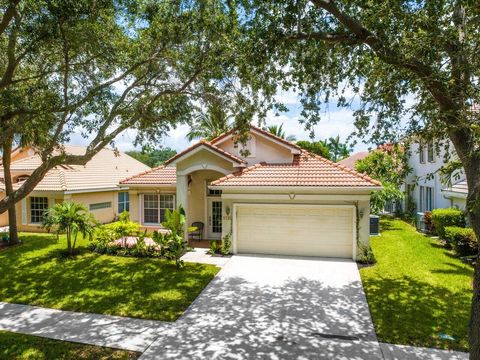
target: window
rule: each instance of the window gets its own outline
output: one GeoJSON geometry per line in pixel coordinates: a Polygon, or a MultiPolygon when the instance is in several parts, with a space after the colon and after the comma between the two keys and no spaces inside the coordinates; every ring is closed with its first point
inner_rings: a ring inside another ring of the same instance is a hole
{"type": "Polygon", "coordinates": [[[124,211],[129,211],[129,193],[127,192],[119,192],[118,195],[118,214],[120,214],[124,211]]]}
{"type": "Polygon", "coordinates": [[[30,200],[30,210],[31,220],[30,218],[31,223],[40,223],[43,221],[44,213],[48,208],[48,198],[46,197],[31,197],[30,200]]]}
{"type": "Polygon", "coordinates": [[[89,205],[89,209],[90,211],[103,209],[107,208],[111,208],[112,207],[112,203],[110,202],[102,202],[100,203],[94,203],[89,205]]]}
{"type": "Polygon", "coordinates": [[[215,197],[217,196],[221,196],[222,192],[221,190],[216,190],[208,188],[208,187],[210,183],[211,182],[207,182],[207,196],[211,196],[215,197]]]}
{"type": "Polygon", "coordinates": [[[165,213],[166,209],[174,210],[175,206],[175,199],[174,195],[170,194],[144,194],[143,197],[143,222],[147,224],[159,224],[165,220],[165,213]]]}
{"type": "Polygon", "coordinates": [[[426,191],[425,196],[426,196],[425,201],[425,211],[432,211],[433,209],[433,188],[431,187],[425,187],[426,191]]]}
{"type": "Polygon", "coordinates": [[[424,186],[420,186],[419,189],[419,211],[423,212],[424,210],[424,200],[425,188],[424,186]]]}
{"type": "Polygon", "coordinates": [[[423,141],[420,141],[419,146],[419,159],[420,163],[425,163],[425,150],[424,146],[423,141]]]}
{"type": "Polygon", "coordinates": [[[424,186],[420,186],[419,203],[419,210],[422,212],[428,211],[432,211],[434,206],[434,194],[433,187],[424,186]]]}
{"type": "Polygon", "coordinates": [[[432,142],[428,142],[427,147],[427,158],[428,162],[435,162],[435,155],[434,146],[432,142]]]}

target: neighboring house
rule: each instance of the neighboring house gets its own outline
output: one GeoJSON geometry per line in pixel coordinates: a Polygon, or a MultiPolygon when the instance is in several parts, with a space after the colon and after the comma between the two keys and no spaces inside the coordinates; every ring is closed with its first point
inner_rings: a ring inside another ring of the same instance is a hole
{"type": "MultiPolygon", "coordinates": [[[[410,144],[408,163],[413,171],[407,176],[405,190],[407,195],[405,207],[406,211],[414,205],[415,209],[409,209],[418,212],[430,211],[436,208],[446,208],[454,206],[465,210],[465,198],[467,190],[464,172],[460,170],[453,174],[450,182],[454,185],[450,187],[445,184],[444,180],[439,172],[440,168],[445,165],[445,146],[441,143],[438,153],[434,142],[426,142],[418,141],[410,144]]],[[[451,144],[449,152],[454,153],[453,147],[451,144]]]]}
{"type": "Polygon", "coordinates": [[[204,239],[220,239],[228,235],[232,236],[232,249],[234,253],[248,253],[353,258],[357,256],[358,242],[368,245],[369,235],[370,193],[381,188],[378,182],[343,166],[307,152],[295,145],[252,125],[248,142],[244,145],[237,143],[234,132],[230,131],[210,141],[201,141],[174,156],[163,166],[132,176],[120,182],[119,186],[122,192],[128,192],[131,219],[148,228],[158,228],[163,220],[166,209],[173,209],[180,205],[185,209],[188,223],[201,222],[205,224],[204,239]]]}
{"type": "MultiPolygon", "coordinates": [[[[33,192],[17,204],[16,209],[18,227],[20,231],[40,231],[43,214],[46,209],[56,203],[69,200],[85,204],[89,210],[93,213],[97,220],[103,223],[110,222],[121,212],[128,209],[128,192],[121,192],[117,185],[120,180],[139,172],[149,170],[150,168],[122,152],[118,153],[110,149],[103,149],[84,166],[74,165],[59,166],[49,171],[37,186],[33,192]]],[[[11,170],[14,189],[18,188],[22,183],[41,163],[41,159],[32,148],[17,148],[12,154],[11,170]]],[[[68,154],[85,154],[86,147],[66,145],[65,149],[68,154]]],[[[5,212],[0,218],[0,226],[8,225],[8,216],[5,212]]],[[[3,183],[0,183],[0,199],[5,196],[3,183]]],[[[3,168],[0,167],[0,173],[3,174],[3,168]]]]}
{"type": "Polygon", "coordinates": [[[452,186],[442,189],[443,196],[451,201],[451,206],[462,210],[466,210],[466,200],[468,193],[468,186],[466,180],[462,180],[453,184],[452,186]]]}
{"type": "Polygon", "coordinates": [[[365,159],[369,155],[369,151],[362,151],[353,154],[346,158],[339,161],[338,162],[338,163],[351,169],[355,169],[355,165],[356,161],[365,159]]]}

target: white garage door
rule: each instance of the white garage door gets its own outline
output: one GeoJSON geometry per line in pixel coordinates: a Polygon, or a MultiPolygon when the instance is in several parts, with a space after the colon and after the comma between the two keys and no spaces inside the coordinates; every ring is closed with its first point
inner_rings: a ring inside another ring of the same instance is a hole
{"type": "Polygon", "coordinates": [[[346,206],[279,205],[247,204],[249,205],[237,205],[236,220],[236,247],[237,253],[250,253],[307,256],[352,258],[353,254],[354,218],[352,207],[346,206]]]}

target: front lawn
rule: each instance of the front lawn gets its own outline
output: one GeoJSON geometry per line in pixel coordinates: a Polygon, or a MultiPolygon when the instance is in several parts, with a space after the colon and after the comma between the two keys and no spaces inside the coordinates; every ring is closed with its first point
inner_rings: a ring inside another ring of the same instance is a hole
{"type": "Polygon", "coordinates": [[[48,360],[52,359],[73,360],[133,360],[138,358],[141,354],[133,352],[80,344],[43,338],[35,336],[21,334],[3,331],[0,331],[0,360],[48,360]]]}
{"type": "Polygon", "coordinates": [[[472,288],[473,269],[459,260],[442,246],[437,239],[430,238],[416,232],[415,228],[400,220],[382,219],[381,224],[382,231],[381,236],[371,238],[371,244],[378,263],[372,267],[363,268],[360,272],[378,337],[382,342],[468,351],[468,326],[472,288]],[[440,333],[452,336],[455,340],[442,339],[440,333]]]}
{"type": "Polygon", "coordinates": [[[95,254],[86,249],[87,241],[81,238],[79,246],[80,254],[74,259],[65,259],[60,256],[58,251],[67,248],[63,236],[57,244],[54,235],[40,234],[21,234],[22,245],[0,251],[0,301],[33,305],[66,310],[107,314],[168,321],[173,321],[178,318],[211,280],[219,270],[216,266],[203,264],[186,263],[184,268],[176,270],[174,263],[162,259],[140,258],[130,258],[95,254]]]}

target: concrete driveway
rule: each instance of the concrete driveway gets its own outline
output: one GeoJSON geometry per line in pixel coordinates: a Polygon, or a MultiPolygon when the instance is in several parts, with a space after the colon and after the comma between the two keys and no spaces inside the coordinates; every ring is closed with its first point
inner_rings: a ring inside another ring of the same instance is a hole
{"type": "Polygon", "coordinates": [[[162,332],[159,337],[147,350],[140,359],[331,359],[382,359],[381,351],[377,341],[356,264],[350,261],[323,259],[289,258],[262,256],[234,256],[173,327],[162,332]]]}

